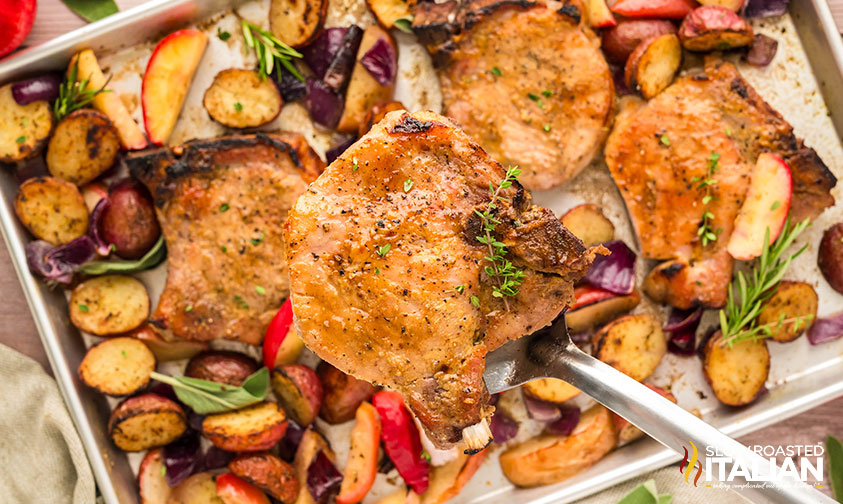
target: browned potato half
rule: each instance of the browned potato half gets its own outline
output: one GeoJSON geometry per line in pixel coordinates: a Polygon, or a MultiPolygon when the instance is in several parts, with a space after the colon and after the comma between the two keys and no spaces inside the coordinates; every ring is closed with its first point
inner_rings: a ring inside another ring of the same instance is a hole
{"type": "Polygon", "coordinates": [[[407,29],[412,22],[412,13],[417,0],[366,0],[366,4],[375,16],[378,22],[383,28],[388,30],[394,27],[398,19],[405,18],[408,22],[407,29]]]}
{"type": "MultiPolygon", "coordinates": [[[[211,473],[203,472],[191,475],[181,483],[172,489],[166,504],[228,504],[217,495],[215,478],[211,473]]],[[[158,503],[148,503],[151,504],[160,504],[158,503]]]]}
{"type": "Polygon", "coordinates": [[[323,23],[327,13],[328,0],[271,0],[269,14],[270,30],[274,36],[286,44],[294,48],[303,47],[314,41],[321,31],[323,23]]]}
{"type": "Polygon", "coordinates": [[[745,340],[730,346],[724,344],[722,339],[718,333],[710,338],[704,349],[703,371],[706,379],[711,386],[715,396],[719,400],[725,404],[733,406],[745,405],[753,401],[761,390],[768,377],[770,365],[770,356],[766,343],[763,339],[755,340],[745,340]]]}
{"type": "Polygon", "coordinates": [[[722,6],[712,5],[705,5],[697,8],[684,18],[678,33],[681,44],[686,50],[702,52],[727,50],[751,45],[754,37],[752,27],[735,12],[722,6]]]}
{"type": "MultiPolygon", "coordinates": [[[[621,315],[630,311],[640,303],[640,295],[635,290],[632,294],[624,296],[614,295],[604,298],[596,298],[592,301],[580,305],[579,300],[571,311],[566,314],[566,322],[569,332],[576,333],[586,331],[599,326],[612,320],[621,315]]],[[[576,288],[575,294],[580,289],[576,288]]]]}
{"type": "Polygon", "coordinates": [[[294,468],[289,464],[273,454],[264,452],[260,453],[243,454],[238,456],[227,465],[232,473],[263,490],[272,497],[284,503],[291,503],[295,501],[299,493],[300,485],[296,477],[294,468]]]}
{"type": "Polygon", "coordinates": [[[624,316],[606,325],[595,334],[592,341],[594,355],[604,362],[635,379],[641,381],[651,375],[658,365],[665,354],[667,349],[666,337],[659,322],[655,317],[645,314],[624,316]]]}
{"type": "MultiPolygon", "coordinates": [[[[612,413],[612,418],[618,438],[618,445],[625,444],[638,439],[644,436],[644,432],[616,413],[612,413]]],[[[653,385],[644,383],[646,386],[653,390],[672,402],[676,404],[678,399],[669,391],[653,385]]]]}
{"type": "Polygon", "coordinates": [[[185,359],[189,358],[202,351],[208,349],[208,342],[177,339],[166,339],[160,334],[149,324],[144,324],[135,329],[125,334],[141,341],[151,350],[155,357],[156,361],[162,362],[185,359]]]}
{"type": "Polygon", "coordinates": [[[71,113],[59,122],[48,144],[46,162],[51,175],[78,185],[83,185],[89,183],[111,167],[116,160],[121,146],[118,132],[106,115],[92,109],[80,109],[71,113]]]}
{"type": "Polygon", "coordinates": [[[310,425],[316,419],[323,401],[323,390],[321,382],[315,372],[310,368],[301,364],[287,364],[289,365],[278,366],[273,370],[271,379],[272,389],[282,405],[296,423],[302,426],[310,425]]]}
{"type": "Polygon", "coordinates": [[[771,331],[771,338],[776,341],[783,342],[793,341],[804,333],[812,325],[817,313],[818,305],[818,295],[812,286],[806,282],[790,281],[782,281],[773,295],[765,304],[757,320],[757,324],[761,326],[768,326],[771,331]]]}
{"type": "Polygon", "coordinates": [[[83,359],[78,369],[80,379],[87,385],[105,394],[118,396],[131,394],[146,386],[150,379],[150,375],[155,368],[155,356],[142,341],[127,337],[119,337],[106,340],[90,348],[83,359]]]}
{"type": "Polygon", "coordinates": [[[638,92],[645,98],[649,99],[655,96],[671,84],[680,66],[682,58],[682,48],[678,38],[675,34],[669,33],[668,34],[656,35],[642,41],[629,57],[625,66],[625,82],[630,89],[638,92]]]}
{"type": "Polygon", "coordinates": [[[112,184],[109,190],[109,205],[102,216],[101,229],[104,239],[114,246],[114,252],[123,259],[140,259],[157,243],[160,236],[160,229],[151,195],[146,187],[136,179],[126,178],[112,184]]]}
{"type": "Polygon", "coordinates": [[[357,409],[362,402],[370,399],[378,389],[368,382],[353,377],[339,370],[323,360],[317,367],[316,372],[322,384],[324,396],[319,416],[332,425],[346,422],[354,418],[357,409]]]}
{"type": "Polygon", "coordinates": [[[515,485],[521,487],[531,487],[556,483],[571,477],[593,465],[616,446],[616,434],[609,410],[599,404],[584,412],[573,432],[568,436],[542,435],[513,446],[502,453],[499,460],[504,475],[515,485]]]}
{"type": "Polygon", "coordinates": [[[116,335],[130,331],[138,327],[147,320],[149,313],[149,296],[143,284],[133,277],[122,275],[106,275],[86,280],[73,289],[69,303],[70,319],[77,328],[98,336],[116,335]]]}
{"type": "Polygon", "coordinates": [[[629,56],[643,40],[653,36],[668,33],[676,33],[676,28],[671,21],[663,19],[642,19],[626,18],[618,21],[616,26],[603,30],[601,47],[609,60],[618,64],[624,64],[629,56]]]}
{"type": "MultiPolygon", "coordinates": [[[[261,79],[257,72],[250,70],[230,68],[219,72],[215,77],[211,86],[206,90],[203,101],[204,106],[211,118],[227,127],[236,128],[245,128],[256,127],[269,123],[277,117],[281,110],[283,103],[279,90],[271,79],[261,79]]],[[[307,0],[301,2],[307,4],[307,0]]]]}
{"type": "Polygon", "coordinates": [[[819,246],[818,255],[818,266],[824,277],[833,289],[842,294],[843,294],[843,222],[831,226],[825,230],[824,234],[819,246]]]}
{"type": "Polygon", "coordinates": [[[177,403],[167,398],[151,393],[147,393],[131,397],[123,401],[112,411],[108,426],[109,433],[116,446],[125,451],[140,451],[168,444],[182,435],[187,428],[187,421],[185,413],[177,403]]]}
{"type": "Polygon", "coordinates": [[[24,226],[37,238],[55,245],[64,244],[85,234],[88,229],[88,210],[82,195],[74,184],[50,177],[37,177],[26,180],[20,187],[15,202],[15,211],[24,226]]]}
{"type": "Polygon", "coordinates": [[[544,378],[531,381],[526,383],[522,386],[524,393],[536,399],[556,403],[562,403],[580,394],[580,390],[566,382],[562,380],[553,378],[544,378]]]}
{"type": "Polygon", "coordinates": [[[217,447],[227,451],[238,452],[264,451],[275,445],[283,436],[287,427],[286,415],[277,403],[269,402],[263,402],[235,411],[209,415],[202,421],[202,434],[217,447]]]}
{"type": "Polygon", "coordinates": [[[311,495],[306,485],[308,469],[319,452],[323,451],[328,458],[333,461],[335,460],[335,455],[324,436],[310,426],[304,433],[295,454],[293,465],[295,471],[296,477],[300,483],[300,487],[299,494],[295,502],[297,504],[315,504],[315,501],[311,495]]]}
{"type": "Polygon", "coordinates": [[[559,219],[561,223],[587,246],[603,243],[614,239],[614,227],[612,223],[603,213],[598,205],[591,203],[585,203],[572,208],[559,219]]]}
{"type": "Polygon", "coordinates": [[[258,363],[252,358],[240,352],[221,350],[208,350],[195,355],[188,363],[184,375],[191,377],[235,386],[239,386],[251,375],[259,369],[258,363]]]}
{"type": "Polygon", "coordinates": [[[384,103],[380,103],[372,107],[367,113],[360,125],[358,132],[358,137],[361,137],[369,131],[373,125],[381,121],[387,113],[398,110],[404,110],[406,107],[399,101],[392,101],[384,103]]]}
{"type": "Polygon", "coordinates": [[[0,163],[11,163],[32,157],[39,153],[46,143],[53,126],[53,116],[50,105],[47,101],[38,101],[25,105],[20,105],[14,100],[11,90],[11,83],[0,87],[0,163]]]}
{"type": "Polygon", "coordinates": [[[363,57],[368,51],[379,39],[383,39],[391,45],[397,57],[398,52],[395,42],[390,34],[377,25],[372,25],[365,29],[358,51],[355,64],[346,93],[344,109],[336,129],[341,132],[351,133],[358,132],[368,112],[376,105],[391,100],[394,84],[393,82],[383,87],[360,62],[363,57]]]}

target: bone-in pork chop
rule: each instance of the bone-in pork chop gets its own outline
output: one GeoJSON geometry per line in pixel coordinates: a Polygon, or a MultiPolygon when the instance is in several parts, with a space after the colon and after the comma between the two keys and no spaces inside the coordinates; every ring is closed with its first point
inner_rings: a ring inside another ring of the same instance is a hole
{"type": "Polygon", "coordinates": [[[509,1],[483,1],[470,2],[422,3],[418,6],[414,27],[433,52],[442,87],[444,114],[452,118],[495,159],[506,165],[518,165],[523,171],[520,179],[524,186],[533,190],[546,190],[559,185],[572,178],[590,163],[606,138],[613,115],[614,91],[612,76],[599,47],[601,42],[584,23],[577,3],[509,1]]]}
{"type": "Polygon", "coordinates": [[[712,58],[707,61],[704,73],[682,77],[660,94],[648,102],[633,99],[623,106],[605,148],[606,162],[625,201],[644,257],[667,261],[654,268],[644,284],[645,292],[655,299],[683,309],[698,305],[714,308],[725,305],[734,262],[726,249],[737,213],[745,197],[752,169],[760,152],[773,152],[787,161],[793,173],[792,221],[815,216],[834,202],[829,192],[837,181],[814,151],[794,136],[791,126],[751,88],[732,64],[712,58]],[[713,216],[710,228],[719,234],[716,241],[703,246],[698,232],[703,214],[703,191],[699,184],[706,180],[715,180],[712,190],[713,198],[706,208],[713,216]],[[709,176],[709,165],[716,160],[717,171],[709,176]]]}
{"type": "Polygon", "coordinates": [[[476,210],[484,210],[491,200],[490,185],[497,186],[506,171],[450,120],[431,112],[392,112],[334,162],[298,201],[286,221],[292,304],[298,330],[309,348],[322,358],[352,376],[400,390],[436,445],[445,446],[460,441],[462,429],[484,420],[491,411],[483,379],[485,353],[548,324],[573,300],[573,283],[584,275],[593,256],[548,210],[532,205],[530,195],[517,182],[503,192],[494,217],[499,221],[492,234],[509,249],[505,257],[526,274],[518,294],[505,300],[492,295],[497,278],[486,273],[488,249],[476,239],[484,233],[476,210]]]}
{"type": "Polygon", "coordinates": [[[260,134],[193,141],[179,147],[158,149],[130,155],[127,160],[132,174],[143,182],[151,191],[168,250],[168,274],[165,288],[150,322],[184,339],[205,340],[223,338],[259,344],[270,320],[289,294],[285,259],[286,249],[282,228],[288,212],[297,198],[325,167],[301,135],[284,133],[275,135],[260,134]]]}

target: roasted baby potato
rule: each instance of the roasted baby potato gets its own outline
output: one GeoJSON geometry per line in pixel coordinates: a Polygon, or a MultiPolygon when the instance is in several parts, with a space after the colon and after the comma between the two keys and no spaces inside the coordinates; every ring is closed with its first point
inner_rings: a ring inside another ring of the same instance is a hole
{"type": "Polygon", "coordinates": [[[793,341],[809,329],[816,317],[818,306],[818,295],[812,286],[806,282],[790,281],[782,281],[773,295],[765,304],[757,319],[757,324],[761,326],[768,326],[772,332],[771,337],[774,341],[785,342],[793,341]]]}
{"type": "Polygon", "coordinates": [[[191,358],[184,372],[185,376],[236,386],[240,386],[247,378],[259,369],[259,365],[254,359],[240,352],[221,350],[208,350],[200,353],[191,358]]]}
{"type": "Polygon", "coordinates": [[[683,20],[678,33],[679,38],[683,47],[688,50],[701,52],[710,51],[718,51],[748,46],[752,43],[754,37],[752,27],[735,12],[722,6],[712,5],[697,7],[683,20]]]}
{"type": "Polygon", "coordinates": [[[597,358],[640,382],[652,374],[665,354],[667,349],[666,337],[659,322],[655,317],[645,314],[624,316],[606,325],[595,334],[592,341],[593,353],[597,358]]]}
{"type": "Polygon", "coordinates": [[[95,345],[88,350],[78,369],[80,379],[87,385],[105,394],[114,396],[129,395],[146,386],[150,379],[150,375],[155,368],[155,358],[152,352],[141,341],[128,337],[118,337],[103,341],[95,345]]]}
{"type": "Polygon", "coordinates": [[[577,206],[569,210],[559,219],[561,223],[587,246],[603,243],[614,239],[614,227],[611,221],[607,218],[596,204],[590,203],[586,203],[577,206]]]}
{"type": "Polygon", "coordinates": [[[143,342],[152,352],[157,362],[162,362],[185,359],[189,358],[202,351],[208,349],[208,343],[201,341],[195,341],[179,339],[174,339],[170,340],[166,339],[160,334],[150,324],[143,324],[125,335],[143,342]]]}
{"type": "Polygon", "coordinates": [[[604,31],[602,37],[602,48],[609,61],[618,64],[624,64],[630,55],[642,41],[653,36],[677,32],[676,27],[671,21],[664,19],[629,19],[625,18],[618,21],[617,25],[604,31]]]}
{"type": "Polygon", "coordinates": [[[358,137],[361,137],[369,131],[373,125],[378,123],[384,118],[387,113],[398,110],[404,110],[406,107],[399,101],[389,101],[391,102],[380,103],[372,107],[366,114],[360,125],[358,132],[358,137]]]}
{"type": "Polygon", "coordinates": [[[746,340],[727,346],[718,332],[709,339],[704,349],[703,369],[705,377],[718,400],[728,405],[735,406],[745,405],[753,401],[762,389],[769,374],[770,362],[770,355],[766,343],[763,339],[755,340],[746,340]]]}
{"type": "MultiPolygon", "coordinates": [[[[625,444],[638,439],[644,436],[644,432],[634,425],[622,417],[613,412],[612,418],[618,438],[618,445],[625,444]]],[[[676,397],[669,391],[653,385],[645,383],[644,385],[653,390],[672,402],[677,403],[676,397]]]]}
{"type": "Polygon", "coordinates": [[[283,103],[279,90],[271,79],[261,79],[257,72],[250,70],[229,68],[221,71],[216,75],[212,84],[205,93],[203,101],[204,106],[211,118],[227,127],[236,128],[247,128],[256,127],[269,123],[277,117],[281,110],[283,103]]]}
{"type": "Polygon", "coordinates": [[[202,434],[217,447],[227,451],[238,452],[264,451],[275,445],[283,436],[287,426],[286,416],[283,409],[277,404],[272,402],[262,402],[245,408],[234,411],[209,415],[202,421],[202,434]]]}
{"type": "Polygon", "coordinates": [[[499,460],[504,475],[515,485],[521,487],[531,487],[556,483],[571,477],[593,465],[616,446],[616,434],[609,410],[598,404],[583,413],[575,429],[569,436],[543,435],[515,445],[503,452],[499,460]]]}
{"type": "Polygon", "coordinates": [[[580,394],[580,390],[566,382],[562,380],[553,378],[544,378],[535,380],[525,383],[522,387],[524,393],[536,399],[548,402],[557,403],[562,403],[580,394]]]}
{"type": "Polygon", "coordinates": [[[99,336],[106,336],[120,334],[133,330],[145,322],[149,315],[149,296],[143,284],[133,277],[122,275],[105,275],[87,280],[74,288],[69,301],[69,310],[72,323],[81,330],[99,336]]]}
{"type": "Polygon", "coordinates": [[[167,483],[165,475],[166,469],[163,463],[161,448],[157,448],[148,451],[141,463],[138,472],[138,484],[141,504],[167,504],[172,491],[167,483]]]}
{"type": "Polygon", "coordinates": [[[378,389],[368,382],[357,379],[339,370],[323,360],[317,367],[316,372],[321,381],[324,393],[324,398],[318,415],[330,424],[338,424],[346,422],[354,418],[357,409],[361,403],[370,399],[378,389]]]}
{"type": "Polygon", "coordinates": [[[575,288],[576,303],[566,315],[566,323],[570,332],[575,333],[586,331],[604,324],[633,309],[640,303],[640,296],[636,291],[626,296],[616,294],[588,285],[575,288]]]}
{"type": "Polygon", "coordinates": [[[260,453],[241,454],[228,464],[229,470],[234,474],[261,489],[274,498],[286,504],[295,502],[299,492],[300,484],[296,477],[294,468],[289,464],[273,454],[262,452],[260,453]]]}
{"type": "Polygon", "coordinates": [[[84,199],[76,186],[68,182],[50,177],[36,177],[26,180],[20,187],[15,202],[15,211],[24,226],[37,238],[55,245],[64,244],[85,234],[88,229],[89,214],[84,199]]]}
{"type": "Polygon", "coordinates": [[[50,174],[57,178],[62,179],[80,186],[89,183],[111,167],[115,162],[121,148],[119,134],[106,115],[92,109],[78,109],[61,120],[56,127],[47,147],[46,161],[50,174]]]}
{"type": "Polygon", "coordinates": [[[303,47],[314,41],[321,31],[323,23],[327,13],[328,0],[271,0],[269,14],[270,30],[275,37],[293,48],[303,47]]]}
{"type": "Polygon", "coordinates": [[[413,15],[412,13],[417,0],[366,0],[366,4],[375,16],[378,22],[384,29],[388,30],[394,27],[397,20],[404,19],[407,23],[407,28],[412,22],[413,15]]]}
{"type": "Polygon", "coordinates": [[[390,45],[396,57],[398,53],[395,41],[390,34],[375,24],[365,29],[358,51],[354,68],[347,88],[344,109],[337,126],[338,131],[348,133],[358,132],[367,113],[377,104],[389,101],[393,95],[394,81],[382,86],[360,62],[363,57],[379,40],[383,40],[390,45]]]}
{"type": "Polygon", "coordinates": [[[166,504],[227,504],[218,495],[214,477],[211,473],[203,472],[191,475],[181,483],[172,489],[166,504]]]}
{"type": "Polygon", "coordinates": [[[144,256],[157,242],[161,233],[151,195],[146,187],[137,180],[131,178],[127,178],[114,183],[109,190],[109,206],[105,211],[102,218],[101,230],[106,241],[114,246],[114,252],[119,256],[126,259],[138,259],[144,256]]]}
{"type": "Polygon", "coordinates": [[[626,62],[624,74],[626,86],[630,89],[640,93],[643,97],[649,99],[655,96],[671,84],[680,66],[682,58],[682,49],[678,37],[672,33],[654,35],[642,41],[632,53],[626,62]]]}
{"type": "Polygon", "coordinates": [[[324,436],[310,426],[304,433],[295,454],[293,465],[297,479],[300,483],[300,487],[299,494],[296,500],[296,504],[315,504],[316,502],[310,493],[306,484],[308,473],[308,468],[321,450],[331,461],[335,461],[335,455],[324,436]]]}
{"type": "Polygon", "coordinates": [[[146,393],[125,399],[112,411],[108,425],[108,429],[110,436],[117,447],[125,451],[140,451],[168,444],[182,435],[187,428],[187,418],[181,407],[175,402],[169,399],[153,393],[146,393]]]}
{"type": "Polygon", "coordinates": [[[296,423],[302,426],[308,426],[314,421],[318,414],[323,401],[323,390],[321,382],[315,372],[310,368],[301,364],[290,364],[288,365],[276,366],[272,373],[271,384],[274,392],[285,409],[296,423]]]}
{"type": "Polygon", "coordinates": [[[842,294],[843,294],[843,222],[831,226],[825,230],[824,234],[819,246],[817,263],[824,277],[833,289],[842,294]]]}
{"type": "Polygon", "coordinates": [[[15,101],[11,91],[12,83],[0,87],[0,163],[12,163],[32,157],[39,153],[46,143],[53,126],[53,116],[50,105],[47,101],[37,101],[24,105],[20,105],[15,101]]]}

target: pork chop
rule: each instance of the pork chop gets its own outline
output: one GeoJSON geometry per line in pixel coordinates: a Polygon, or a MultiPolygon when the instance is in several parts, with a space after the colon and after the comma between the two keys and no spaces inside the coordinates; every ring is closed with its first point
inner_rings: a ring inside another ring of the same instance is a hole
{"type": "Polygon", "coordinates": [[[593,253],[559,223],[550,210],[533,206],[530,195],[517,182],[503,191],[495,216],[499,221],[492,234],[509,249],[505,257],[525,274],[518,294],[505,300],[492,294],[498,278],[487,273],[489,250],[476,238],[484,233],[477,211],[485,209],[491,200],[490,185],[498,186],[506,171],[450,120],[432,112],[392,112],[339,157],[296,203],[286,223],[292,301],[297,328],[307,346],[322,358],[350,375],[400,391],[434,443],[443,448],[460,440],[463,429],[486,419],[491,412],[483,379],[485,355],[507,341],[528,334],[550,323],[573,299],[573,283],[586,274],[593,253]]]}
{"type": "Polygon", "coordinates": [[[521,182],[530,190],[546,190],[564,183],[588,165],[605,140],[613,116],[614,88],[610,70],[600,49],[600,41],[583,22],[580,7],[575,3],[476,0],[460,3],[454,1],[438,4],[431,2],[419,4],[413,26],[433,53],[442,86],[444,114],[454,119],[495,159],[506,165],[517,165],[522,169],[521,182]]]}
{"type": "Polygon", "coordinates": [[[651,271],[644,284],[645,292],[656,300],[681,308],[701,305],[708,308],[723,307],[732,275],[733,260],[726,249],[737,213],[745,197],[752,169],[760,152],[772,152],[784,158],[790,164],[794,181],[791,216],[794,221],[816,216],[835,202],[829,192],[837,181],[814,151],[793,135],[792,128],[740,75],[733,64],[709,57],[703,72],[681,78],[649,102],[634,99],[624,104],[607,142],[605,153],[606,162],[626,204],[644,257],[666,261],[651,271]],[[703,213],[701,180],[717,180],[711,188],[714,197],[706,208],[713,216],[711,228],[719,233],[716,241],[703,246],[698,234],[703,213]],[[708,173],[709,163],[716,159],[718,169],[712,177],[708,173]]]}
{"type": "Polygon", "coordinates": [[[168,272],[166,285],[150,321],[158,328],[190,340],[230,339],[259,345],[271,319],[290,293],[285,258],[286,249],[282,227],[288,212],[297,198],[325,167],[301,135],[284,133],[275,135],[257,134],[188,142],[183,146],[129,154],[127,161],[131,172],[151,190],[168,251],[168,272]]]}

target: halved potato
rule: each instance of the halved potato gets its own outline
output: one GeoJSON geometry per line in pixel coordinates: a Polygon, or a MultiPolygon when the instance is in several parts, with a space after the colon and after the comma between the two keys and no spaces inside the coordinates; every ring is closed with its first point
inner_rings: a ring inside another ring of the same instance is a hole
{"type": "Polygon", "coordinates": [[[608,322],[621,315],[630,311],[640,303],[640,296],[637,291],[625,296],[621,295],[616,295],[595,287],[586,285],[575,288],[576,304],[566,315],[566,322],[569,332],[576,333],[586,331],[608,322]]]}
{"type": "Polygon", "coordinates": [[[227,504],[224,500],[217,495],[216,483],[212,474],[207,472],[202,472],[190,476],[181,483],[172,489],[167,504],[227,504]]]}
{"type": "Polygon", "coordinates": [[[228,68],[217,73],[211,86],[206,91],[202,103],[212,119],[226,126],[234,128],[245,128],[256,127],[269,123],[277,117],[281,110],[283,103],[279,90],[271,79],[261,79],[257,72],[251,70],[228,68]]]}
{"type": "Polygon", "coordinates": [[[678,34],[683,48],[692,51],[719,51],[752,45],[754,35],[750,24],[734,11],[720,5],[704,5],[693,10],[682,22],[678,34]]]}
{"type": "Polygon", "coordinates": [[[553,378],[544,378],[535,380],[525,383],[522,387],[525,393],[533,398],[548,402],[561,403],[566,401],[580,394],[580,390],[566,382],[562,380],[553,378]]]}
{"type": "Polygon", "coordinates": [[[147,393],[131,397],[123,401],[112,411],[108,425],[109,434],[117,447],[125,451],[140,451],[168,444],[182,435],[187,428],[187,421],[185,413],[177,403],[167,398],[151,393],[147,393]]]}
{"type": "Polygon", "coordinates": [[[48,144],[46,162],[51,175],[81,186],[90,182],[114,165],[121,147],[118,131],[105,114],[91,109],[81,109],[73,112],[59,122],[48,144]]]}
{"type": "MultiPolygon", "coordinates": [[[[618,437],[618,441],[619,445],[628,443],[644,436],[644,432],[619,415],[613,412],[612,417],[618,437]]],[[[677,403],[677,399],[671,392],[659,387],[645,383],[647,387],[658,393],[675,404],[677,403]]]]}
{"type": "Polygon", "coordinates": [[[642,314],[624,316],[606,325],[595,334],[592,341],[593,353],[597,358],[640,382],[652,374],[665,354],[667,349],[666,337],[658,320],[651,315],[642,314]]]}
{"type": "Polygon", "coordinates": [[[360,62],[365,55],[377,41],[382,39],[391,46],[396,58],[398,53],[395,41],[390,34],[377,25],[372,25],[365,29],[358,51],[354,68],[347,88],[344,108],[336,129],[341,132],[354,133],[358,131],[368,112],[376,105],[390,100],[394,87],[394,82],[382,86],[360,62]]]}
{"type": "Polygon", "coordinates": [[[237,386],[241,385],[247,378],[259,369],[257,361],[245,354],[239,352],[224,350],[208,350],[200,353],[191,358],[186,367],[184,375],[194,378],[237,386]]]}
{"type": "Polygon", "coordinates": [[[294,48],[303,47],[314,41],[321,31],[323,23],[327,13],[328,0],[271,0],[269,14],[270,32],[284,43],[294,48]]]}
{"type": "Polygon", "coordinates": [[[403,18],[412,23],[412,13],[417,0],[366,0],[366,4],[375,16],[379,24],[385,29],[389,30],[394,26],[397,20],[403,18]]]}
{"type": "Polygon", "coordinates": [[[264,451],[275,445],[283,436],[287,427],[286,415],[277,403],[270,402],[262,402],[239,410],[211,415],[207,416],[202,423],[202,434],[216,446],[224,450],[233,452],[264,451]]]}
{"type": "Polygon", "coordinates": [[[165,475],[166,471],[163,461],[162,452],[162,448],[156,448],[148,451],[141,463],[138,472],[138,484],[141,504],[167,504],[172,491],[167,483],[165,475]]]}
{"type": "Polygon", "coordinates": [[[642,41],[629,57],[626,63],[624,75],[626,84],[630,89],[638,92],[645,98],[649,99],[655,96],[671,84],[680,66],[682,58],[682,48],[678,37],[672,33],[656,35],[642,41]]]}
{"type": "Polygon", "coordinates": [[[765,304],[757,319],[757,324],[761,326],[768,325],[772,332],[771,337],[774,341],[788,342],[796,339],[809,329],[816,317],[818,306],[818,295],[812,286],[806,282],[790,281],[781,281],[775,293],[765,304]]]}
{"type": "Polygon", "coordinates": [[[717,333],[709,339],[704,349],[703,370],[706,379],[711,386],[715,396],[719,400],[725,404],[733,406],[745,405],[753,401],[762,389],[768,377],[770,365],[770,354],[765,340],[745,340],[730,346],[724,344],[721,335],[717,333]]]}
{"type": "Polygon", "coordinates": [[[612,223],[603,213],[598,205],[591,203],[586,203],[577,206],[569,210],[559,219],[561,223],[587,246],[603,243],[614,239],[614,227],[612,223]]]}
{"type": "Polygon", "coordinates": [[[616,446],[616,434],[609,410],[598,404],[583,413],[575,429],[569,436],[543,435],[515,445],[503,452],[499,460],[504,475],[515,485],[521,487],[531,487],[556,483],[571,477],[593,465],[616,446]]]}
{"type": "Polygon", "coordinates": [[[78,369],[80,379],[87,385],[105,394],[118,396],[131,394],[146,386],[150,379],[150,375],[155,368],[155,357],[146,345],[140,341],[129,337],[118,337],[103,341],[90,348],[83,359],[78,369]]]}
{"type": "Polygon", "coordinates": [[[179,339],[174,339],[170,340],[163,337],[149,324],[142,324],[142,325],[126,334],[126,335],[141,341],[151,350],[155,357],[156,361],[163,362],[189,358],[202,351],[208,349],[208,343],[201,341],[195,341],[179,339]]]}
{"type": "Polygon", "coordinates": [[[301,364],[290,364],[276,367],[273,371],[271,379],[272,389],[287,412],[295,422],[302,426],[310,425],[317,418],[323,399],[323,390],[321,382],[315,372],[310,368],[301,364]]]}
{"type": "Polygon", "coordinates": [[[11,163],[32,157],[39,153],[48,139],[53,126],[53,116],[49,102],[45,101],[37,101],[24,105],[20,105],[15,101],[11,91],[12,84],[0,87],[0,163],[11,163]]]}
{"type": "Polygon", "coordinates": [[[377,387],[368,382],[353,377],[343,372],[323,360],[317,367],[316,372],[322,385],[324,395],[319,414],[322,419],[331,424],[338,424],[346,422],[354,418],[357,410],[361,403],[370,399],[377,391],[377,387]]]}
{"type": "Polygon", "coordinates": [[[819,245],[817,264],[823,276],[832,288],[843,295],[843,221],[831,226],[825,230],[819,245]]]}
{"type": "Polygon", "coordinates": [[[601,48],[610,62],[623,65],[629,56],[639,44],[643,40],[654,35],[660,35],[666,33],[676,33],[676,28],[670,20],[664,19],[647,19],[625,18],[618,21],[617,25],[602,32],[602,41],[601,48]]]}
{"type": "Polygon", "coordinates": [[[79,285],[73,290],[69,303],[70,319],[77,328],[98,336],[106,336],[124,333],[137,328],[148,319],[150,303],[147,291],[143,284],[133,277],[122,275],[105,275],[87,280],[79,285]]]}
{"type": "Polygon", "coordinates": [[[85,234],[88,229],[89,213],[83,197],[77,187],[71,183],[51,177],[36,177],[26,180],[20,187],[15,202],[15,211],[24,226],[37,238],[55,245],[64,244],[85,234]]]}
{"type": "Polygon", "coordinates": [[[298,495],[300,486],[299,482],[296,478],[294,468],[289,464],[273,454],[263,452],[257,453],[241,454],[228,464],[229,470],[234,474],[261,489],[274,498],[284,503],[291,503],[295,501],[298,495]]]}

